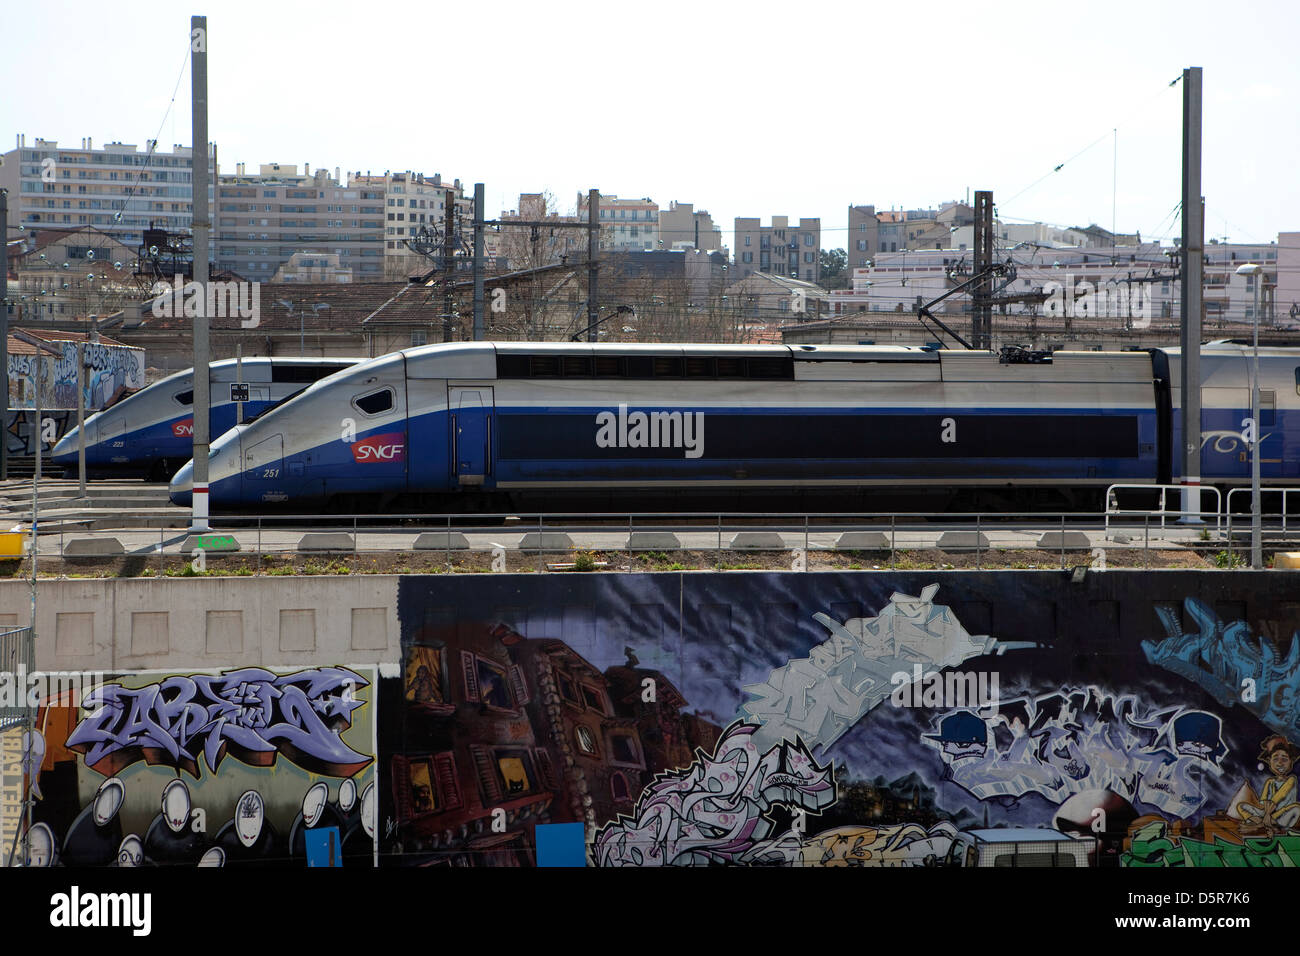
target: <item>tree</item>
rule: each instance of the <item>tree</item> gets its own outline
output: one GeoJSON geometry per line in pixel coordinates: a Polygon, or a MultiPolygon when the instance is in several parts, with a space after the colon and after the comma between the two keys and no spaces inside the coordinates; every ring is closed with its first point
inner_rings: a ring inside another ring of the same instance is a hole
{"type": "Polygon", "coordinates": [[[848,259],[846,250],[842,249],[819,250],[820,264],[820,285],[827,290],[850,288],[850,277],[848,273],[848,259]]]}

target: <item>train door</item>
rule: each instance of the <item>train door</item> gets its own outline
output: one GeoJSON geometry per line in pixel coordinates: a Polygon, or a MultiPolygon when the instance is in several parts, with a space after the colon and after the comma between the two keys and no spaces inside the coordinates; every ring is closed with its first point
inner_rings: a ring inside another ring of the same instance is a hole
{"type": "Polygon", "coordinates": [[[488,484],[492,473],[492,427],[494,408],[493,386],[448,386],[448,408],[450,413],[452,478],[461,486],[476,486],[488,484]]]}
{"type": "Polygon", "coordinates": [[[1260,388],[1260,469],[1262,478],[1279,478],[1283,476],[1283,434],[1279,424],[1277,413],[1277,393],[1275,389],[1260,388]]]}
{"type": "Polygon", "coordinates": [[[283,478],[283,437],[278,432],[246,448],[244,452],[244,474],[247,479],[258,481],[275,481],[283,478]]]}

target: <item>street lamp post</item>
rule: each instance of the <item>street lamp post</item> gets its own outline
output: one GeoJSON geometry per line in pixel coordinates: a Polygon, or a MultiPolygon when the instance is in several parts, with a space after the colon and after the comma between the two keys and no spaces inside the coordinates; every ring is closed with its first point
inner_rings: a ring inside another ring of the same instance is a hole
{"type": "Polygon", "coordinates": [[[1251,565],[1254,570],[1263,568],[1262,553],[1262,523],[1260,482],[1260,443],[1262,439],[1260,417],[1259,359],[1258,329],[1261,300],[1261,288],[1263,281],[1263,268],[1257,264],[1244,264],[1236,270],[1237,274],[1253,277],[1254,288],[1252,386],[1251,420],[1253,432],[1252,453],[1252,520],[1251,565]]]}

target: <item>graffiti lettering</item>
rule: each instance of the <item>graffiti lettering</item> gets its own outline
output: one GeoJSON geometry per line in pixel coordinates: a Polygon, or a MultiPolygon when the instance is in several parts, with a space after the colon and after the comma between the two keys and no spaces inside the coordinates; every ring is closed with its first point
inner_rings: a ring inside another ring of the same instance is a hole
{"type": "Polygon", "coordinates": [[[253,767],[271,767],[280,753],[309,772],[349,777],[368,765],[372,758],[353,751],[340,737],[352,722],[352,711],[364,705],[352,692],[369,682],[347,668],[327,667],[278,676],[259,668],[245,668],[213,675],[176,676],[137,689],[109,683],[86,694],[81,706],[90,711],[68,737],[68,748],[85,756],[87,766],[109,777],[138,761],[175,767],[199,778],[199,755],[214,774],[227,754],[253,767]]]}
{"type": "Polygon", "coordinates": [[[631,817],[621,816],[598,832],[593,850],[597,866],[654,866],[768,862],[792,862],[801,845],[794,829],[776,839],[767,839],[774,826],[766,814],[777,805],[798,811],[818,813],[837,799],[833,769],[818,764],[802,741],[783,741],[761,752],[754,724],[736,721],[722,734],[711,757],[701,752],[686,769],[661,773],[642,793],[631,817]]]}
{"type": "Polygon", "coordinates": [[[1196,629],[1183,632],[1175,607],[1165,606],[1155,609],[1169,637],[1159,642],[1142,641],[1142,649],[1148,661],[1192,682],[1205,690],[1223,706],[1239,705],[1258,716],[1270,729],[1285,735],[1300,733],[1300,632],[1293,632],[1289,646],[1283,650],[1263,635],[1255,635],[1243,619],[1222,624],[1210,608],[1197,599],[1185,598],[1184,606],[1196,629]],[[1241,693],[1247,686],[1252,691],[1248,696],[1241,693]]]}
{"type": "Polygon", "coordinates": [[[968,711],[953,711],[938,721],[936,733],[923,735],[925,741],[939,750],[952,780],[979,799],[1039,794],[1058,804],[1085,791],[1109,790],[1133,801],[1140,801],[1182,818],[1196,812],[1207,798],[1205,779],[1222,775],[1222,759],[1227,751],[1217,716],[1181,707],[1152,711],[1132,696],[1115,697],[1094,687],[1065,689],[1038,697],[1003,701],[998,717],[986,720],[968,711]]]}
{"type": "Polygon", "coordinates": [[[829,640],[813,648],[808,658],[794,660],[772,671],[766,683],[744,686],[744,690],[755,698],[741,706],[742,712],[763,725],[754,733],[759,746],[771,746],[781,740],[801,737],[813,748],[820,746],[823,752],[866,714],[894,693],[893,675],[901,671],[911,672],[914,663],[927,662],[936,670],[954,666],[976,656],[1031,645],[1001,643],[991,637],[970,635],[949,608],[932,603],[939,585],[929,585],[918,598],[895,592],[876,618],[853,619],[841,624],[822,613],[813,617],[832,633],[829,640]]]}

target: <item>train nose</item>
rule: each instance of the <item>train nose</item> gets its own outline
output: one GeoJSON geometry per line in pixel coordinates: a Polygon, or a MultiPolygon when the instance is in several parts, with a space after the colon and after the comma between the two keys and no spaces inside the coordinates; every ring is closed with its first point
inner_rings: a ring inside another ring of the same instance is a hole
{"type": "Polygon", "coordinates": [[[169,497],[172,503],[179,506],[190,507],[192,503],[193,460],[191,460],[181,467],[172,478],[169,485],[169,497]]]}
{"type": "Polygon", "coordinates": [[[66,465],[75,464],[77,459],[79,435],[79,429],[74,426],[57,442],[51,452],[51,458],[55,464],[66,465]]]}

